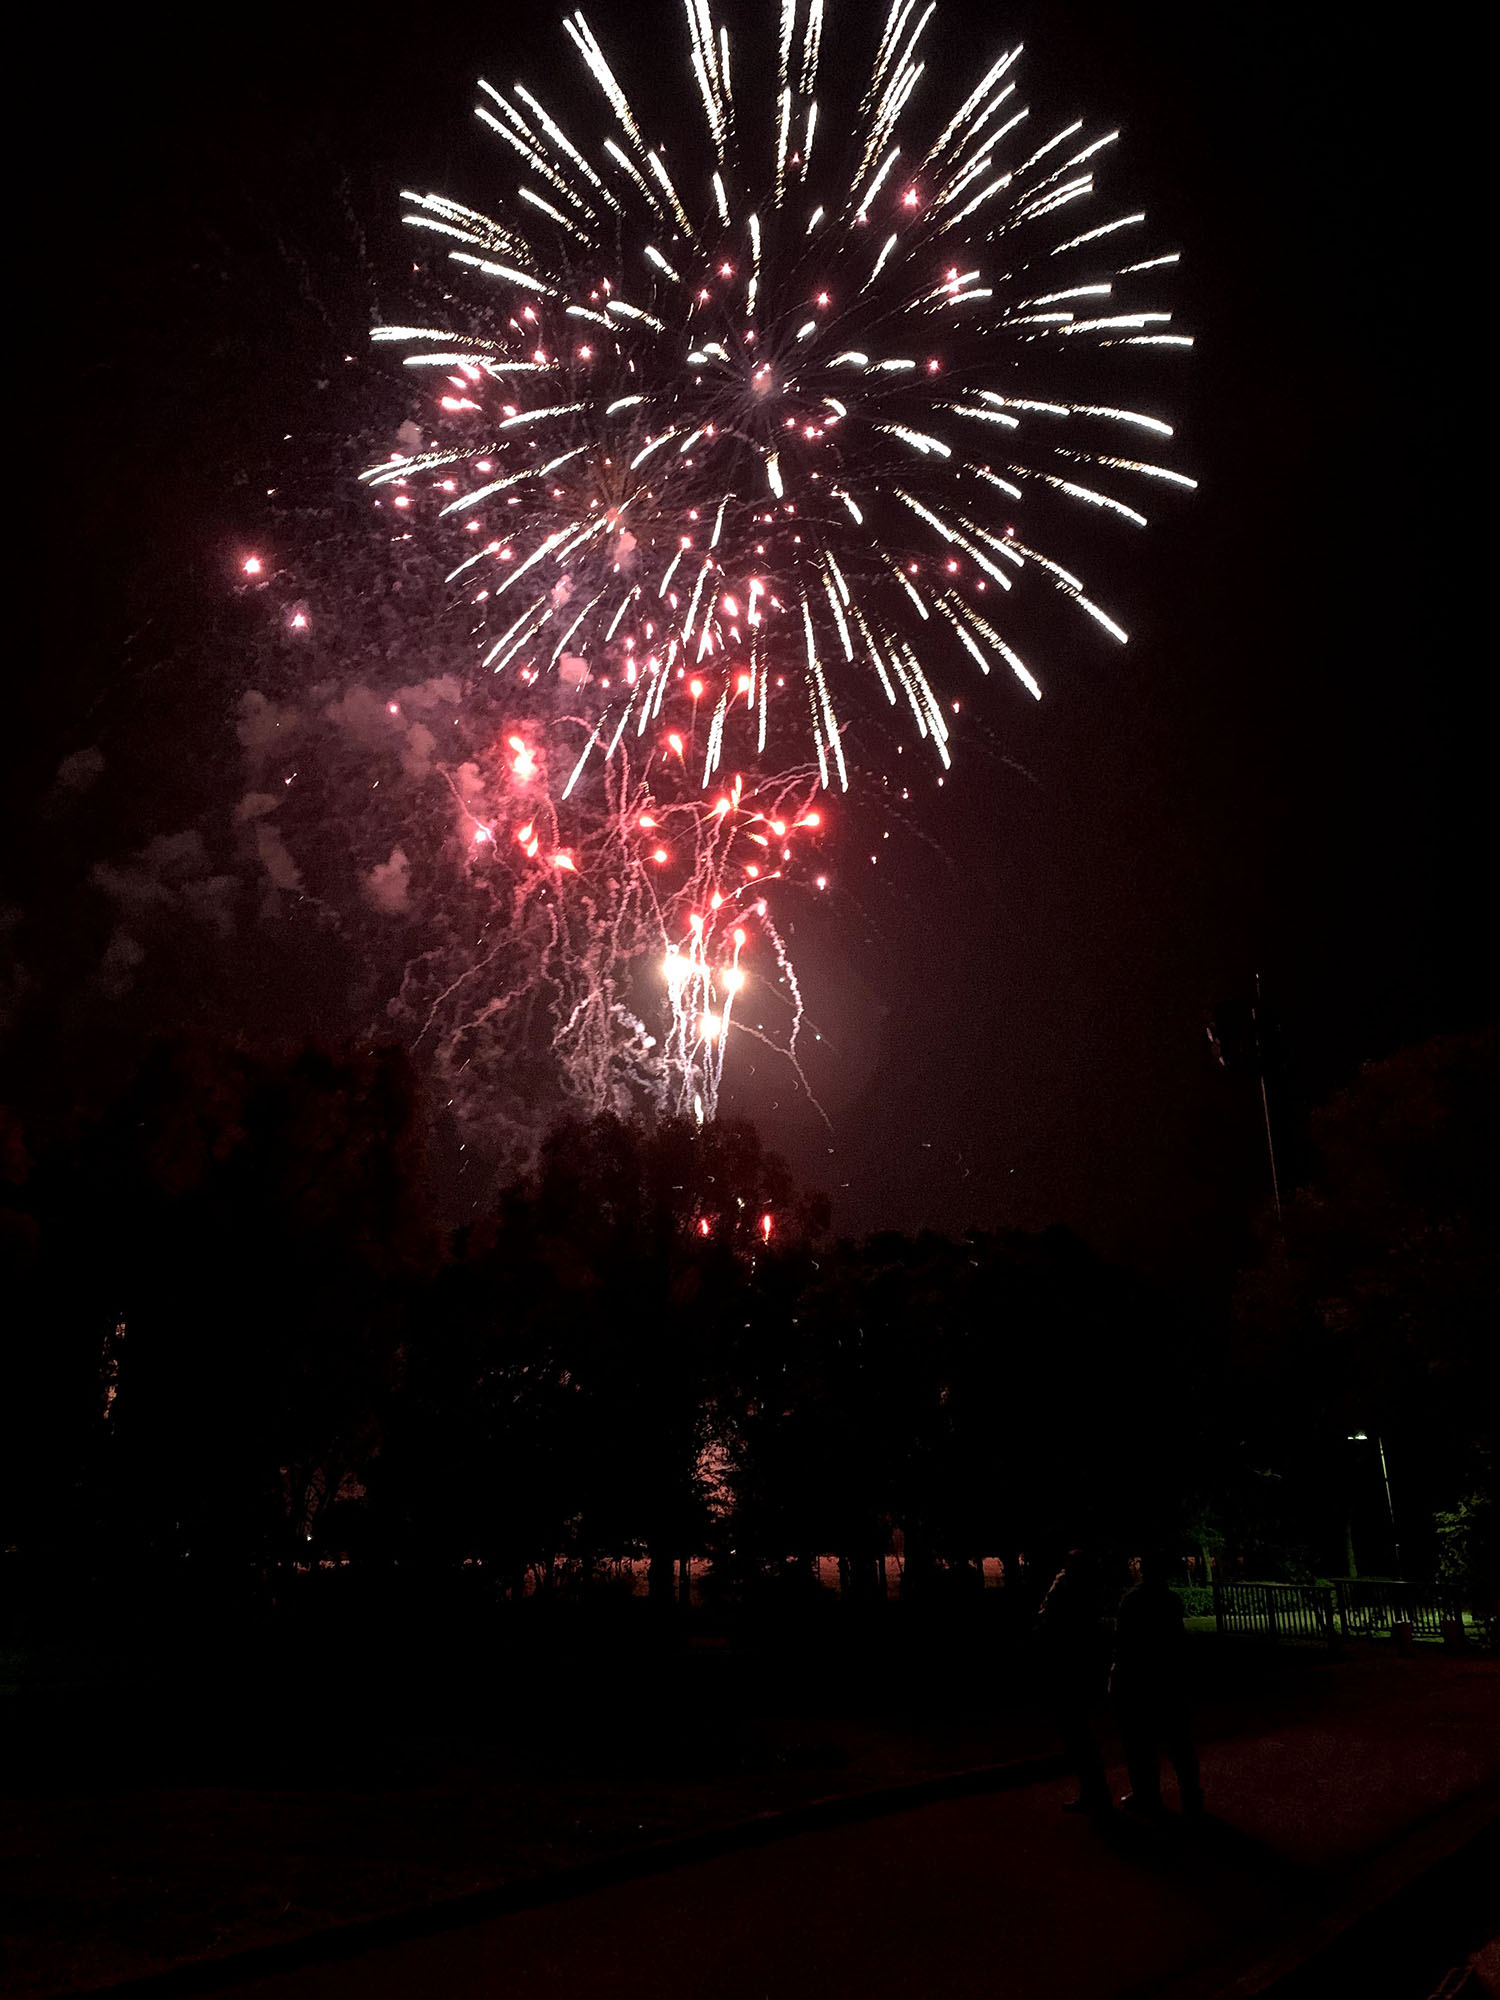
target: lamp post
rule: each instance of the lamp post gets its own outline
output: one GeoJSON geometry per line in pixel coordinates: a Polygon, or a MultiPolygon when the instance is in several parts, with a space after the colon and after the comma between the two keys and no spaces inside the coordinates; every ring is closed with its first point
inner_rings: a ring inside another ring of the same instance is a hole
{"type": "MultiPolygon", "coordinates": [[[[1385,1451],[1382,1436],[1378,1433],[1373,1440],[1376,1444],[1387,1511],[1392,1533],[1396,1570],[1399,1576],[1402,1566],[1401,1550],[1397,1528],[1385,1451]]],[[[1368,1433],[1361,1431],[1349,1435],[1349,1442],[1370,1442],[1368,1433]]]]}

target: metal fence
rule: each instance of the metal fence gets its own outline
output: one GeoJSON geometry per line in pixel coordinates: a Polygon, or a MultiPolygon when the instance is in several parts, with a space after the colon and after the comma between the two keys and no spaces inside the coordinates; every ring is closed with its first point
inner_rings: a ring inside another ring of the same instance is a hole
{"type": "Polygon", "coordinates": [[[1461,1592],[1451,1587],[1384,1580],[1338,1580],[1330,1586],[1336,1594],[1340,1634],[1346,1638],[1368,1636],[1393,1629],[1398,1623],[1410,1624],[1414,1635],[1440,1637],[1445,1623],[1462,1623],[1464,1608],[1461,1592]]]}
{"type": "Polygon", "coordinates": [[[1214,1585],[1214,1613],[1218,1632],[1266,1636],[1273,1639],[1334,1640],[1334,1621],[1335,1605],[1332,1589],[1318,1585],[1238,1583],[1214,1585]]]}
{"type": "Polygon", "coordinates": [[[1292,1640],[1332,1641],[1392,1634],[1398,1626],[1409,1625],[1413,1636],[1441,1637],[1445,1626],[1463,1626],[1462,1594],[1450,1587],[1397,1581],[1339,1580],[1323,1584],[1215,1583],[1212,1596],[1218,1632],[1292,1640]]]}

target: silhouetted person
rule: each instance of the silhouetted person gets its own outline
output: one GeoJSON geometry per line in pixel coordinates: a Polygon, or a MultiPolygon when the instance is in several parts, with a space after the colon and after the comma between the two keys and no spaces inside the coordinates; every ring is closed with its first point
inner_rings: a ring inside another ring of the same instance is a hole
{"type": "Polygon", "coordinates": [[[1046,1697],[1051,1707],[1067,1759],[1079,1782],[1079,1797],[1063,1807],[1069,1812],[1105,1813],[1112,1808],[1101,1755],[1092,1727],[1092,1714],[1105,1692],[1109,1654],[1107,1636],[1101,1612],[1101,1581],[1095,1560],[1084,1551],[1069,1552],[1042,1605],[1036,1634],[1046,1697]]]}
{"type": "Polygon", "coordinates": [[[1115,1656],[1110,1688],[1127,1760],[1131,1791],[1122,1804],[1137,1811],[1158,1812],[1162,1807],[1160,1753],[1165,1748],[1175,1772],[1181,1806],[1187,1814],[1201,1813],[1203,1801],[1198,1761],[1189,1726],[1186,1678],[1184,1616],[1182,1603],[1165,1579],[1166,1562],[1154,1552],[1137,1559],[1138,1582],[1121,1601],[1117,1618],[1115,1656]]]}

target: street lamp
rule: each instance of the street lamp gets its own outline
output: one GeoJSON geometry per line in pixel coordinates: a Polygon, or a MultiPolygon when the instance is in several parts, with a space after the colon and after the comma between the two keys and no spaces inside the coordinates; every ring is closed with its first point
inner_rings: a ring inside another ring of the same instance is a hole
{"type": "MultiPolygon", "coordinates": [[[[1383,1439],[1378,1433],[1375,1438],[1388,1514],[1392,1532],[1395,1557],[1395,1566],[1399,1576],[1402,1567],[1401,1549],[1397,1529],[1383,1439]]],[[[1368,1433],[1360,1432],[1348,1434],[1348,1442],[1370,1442],[1368,1433]]]]}

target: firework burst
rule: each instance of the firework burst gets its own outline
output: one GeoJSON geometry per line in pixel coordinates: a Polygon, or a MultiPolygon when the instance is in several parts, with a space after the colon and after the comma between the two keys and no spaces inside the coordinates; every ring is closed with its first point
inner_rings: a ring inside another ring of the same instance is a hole
{"type": "Polygon", "coordinates": [[[804,731],[823,784],[847,788],[846,716],[866,689],[909,715],[945,767],[950,733],[933,677],[1002,666],[1034,697],[1040,685],[1017,647],[1013,606],[1028,585],[1062,592],[1113,642],[1127,634],[1048,541],[1059,499],[1088,519],[1144,527],[1140,492],[1193,480],[1134,451],[1143,435],[1158,450],[1172,430],[1162,417],[1056,387],[1098,369],[1097,350],[1190,345],[1145,296],[1176,254],[1148,254],[1142,214],[1097,214],[1094,177],[1116,133],[1038,132],[1017,93],[1018,48],[1005,52],[951,108],[924,113],[922,43],[933,13],[899,0],[888,15],[853,124],[818,117],[822,0],[783,0],[774,44],[775,92],[735,89],[738,59],[705,0],[686,0],[688,59],[702,126],[675,155],[652,141],[582,14],[565,21],[609,130],[592,158],[530,90],[482,85],[478,114],[522,172],[511,199],[489,216],[437,194],[410,195],[410,226],[435,235],[476,286],[464,325],[379,327],[374,337],[408,346],[407,366],[438,374],[433,448],[399,455],[365,474],[386,505],[415,511],[468,545],[450,570],[480,611],[487,668],[576,689],[587,712],[568,786],[634,738],[648,756],[694,729],[696,782],[777,755],[776,741],[804,731]]]}
{"type": "Polygon", "coordinates": [[[408,195],[407,223],[440,246],[460,279],[434,323],[378,326],[430,393],[391,456],[362,475],[393,540],[433,550],[477,645],[465,681],[469,758],[443,768],[466,883],[482,886],[493,914],[470,951],[439,947],[411,960],[395,1010],[452,1080],[510,1067],[539,1011],[574,1105],[714,1114],[731,1024],[795,1054],[802,999],[767,897],[824,829],[820,794],[849,787],[859,718],[897,710],[947,769],[954,686],[999,667],[1034,699],[1042,690],[1022,647],[1033,594],[1060,592],[1105,647],[1127,634],[1086,587],[1075,543],[1146,526],[1141,495],[1195,483],[1160,460],[1172,426],[1116,385],[1131,356],[1190,345],[1152,295],[1176,253],[1151,251],[1142,214],[1098,207],[1095,179],[1117,134],[1037,128],[1017,93],[1018,48],[1003,52],[965,93],[926,73],[922,48],[935,10],[897,0],[881,29],[857,108],[821,92],[822,0],[785,0],[743,62],[705,0],[685,0],[692,115],[673,104],[670,147],[654,141],[581,13],[564,21],[584,70],[564,120],[524,86],[481,86],[480,116],[518,180],[489,216],[436,193],[408,195]],[[788,1011],[774,1031],[747,1015],[772,997],[788,1011]]]}

